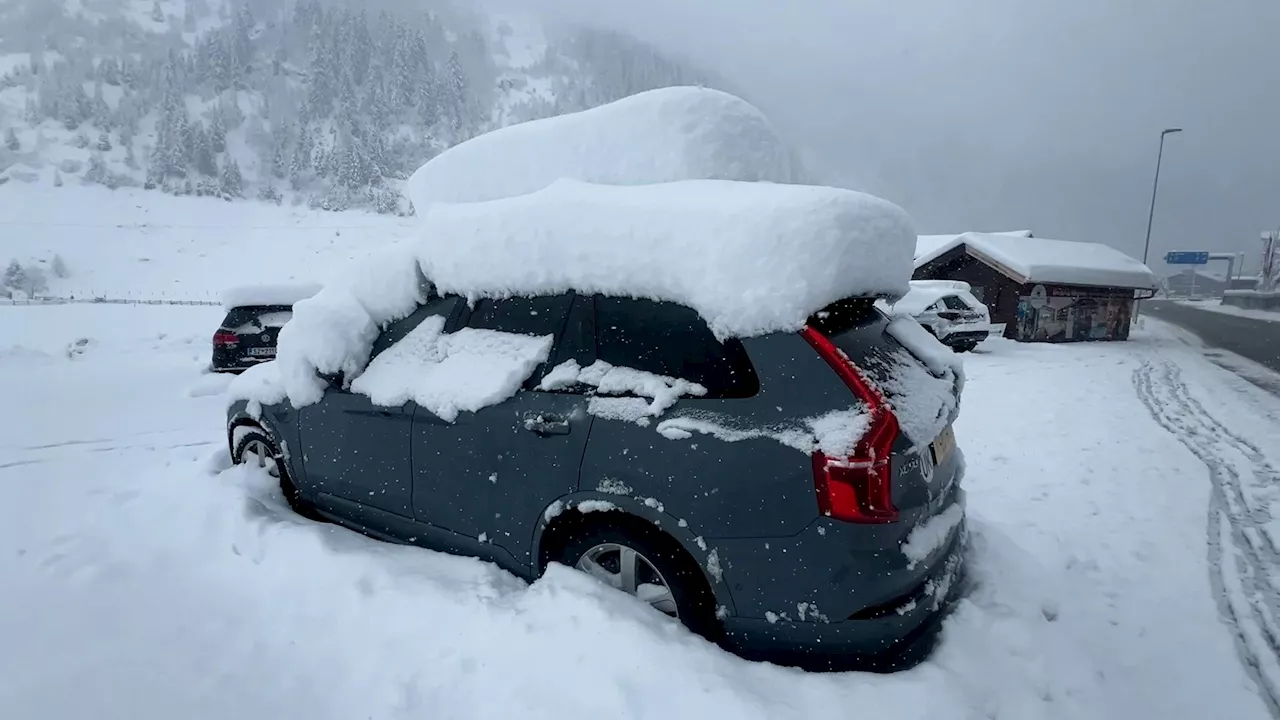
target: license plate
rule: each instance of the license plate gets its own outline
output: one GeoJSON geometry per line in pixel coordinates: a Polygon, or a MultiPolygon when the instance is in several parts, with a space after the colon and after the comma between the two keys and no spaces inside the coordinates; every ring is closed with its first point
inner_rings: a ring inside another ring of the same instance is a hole
{"type": "Polygon", "coordinates": [[[956,443],[953,427],[948,425],[935,440],[932,445],[935,462],[935,466],[941,466],[949,457],[954,450],[956,443]]]}
{"type": "Polygon", "coordinates": [[[260,347],[258,348],[250,348],[247,354],[254,357],[274,357],[278,350],[274,347],[260,347]]]}

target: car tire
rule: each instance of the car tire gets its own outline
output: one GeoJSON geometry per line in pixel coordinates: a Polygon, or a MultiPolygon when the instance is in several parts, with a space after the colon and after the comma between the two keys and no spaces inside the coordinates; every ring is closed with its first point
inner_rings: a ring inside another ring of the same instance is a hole
{"type": "Polygon", "coordinates": [[[716,600],[706,578],[691,556],[673,539],[659,531],[635,526],[588,526],[570,538],[556,560],[566,566],[586,573],[619,590],[647,601],[657,610],[678,620],[693,632],[714,641],[722,632],[722,627],[716,616],[716,600]],[[623,558],[631,558],[634,564],[630,577],[632,588],[623,587],[627,576],[622,571],[623,558]]]}
{"type": "Polygon", "coordinates": [[[244,434],[236,444],[232,454],[232,461],[238,465],[255,464],[266,469],[274,477],[278,478],[281,492],[291,508],[296,512],[307,517],[314,517],[310,506],[303,498],[289,476],[283,462],[283,454],[276,443],[265,430],[256,427],[244,434]]]}

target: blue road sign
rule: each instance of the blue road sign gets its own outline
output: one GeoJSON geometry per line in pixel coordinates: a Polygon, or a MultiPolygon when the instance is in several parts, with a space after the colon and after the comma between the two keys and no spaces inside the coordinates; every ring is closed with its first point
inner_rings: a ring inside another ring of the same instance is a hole
{"type": "Polygon", "coordinates": [[[1172,265],[1206,265],[1209,261],[1210,252],[1168,252],[1165,258],[1166,263],[1172,265]]]}

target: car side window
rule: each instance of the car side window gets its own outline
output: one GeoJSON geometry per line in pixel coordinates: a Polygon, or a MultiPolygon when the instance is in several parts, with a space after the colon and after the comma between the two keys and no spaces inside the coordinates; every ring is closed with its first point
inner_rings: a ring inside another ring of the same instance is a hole
{"type": "Polygon", "coordinates": [[[945,296],[941,301],[946,305],[947,309],[959,311],[967,311],[971,309],[957,296],[945,296]]]}
{"type": "Polygon", "coordinates": [[[443,316],[447,320],[456,315],[463,306],[460,296],[437,297],[429,300],[406,318],[392,323],[382,332],[374,343],[371,354],[371,358],[376,357],[403,339],[426,319],[433,316],[443,316]]]}
{"type": "Polygon", "coordinates": [[[484,329],[534,336],[552,335],[558,338],[572,301],[572,295],[528,297],[514,297],[502,299],[482,299],[476,303],[465,323],[467,328],[484,329]]]}
{"type": "Polygon", "coordinates": [[[575,297],[572,293],[552,296],[524,297],[514,297],[502,299],[484,299],[477,302],[463,324],[468,328],[489,330],[534,336],[552,336],[554,343],[548,361],[538,368],[525,383],[525,389],[530,390],[536,387],[548,371],[563,360],[558,359],[565,344],[562,339],[575,297]]]}
{"type": "Polygon", "coordinates": [[[716,339],[703,319],[695,311],[675,304],[626,298],[596,297],[596,347],[598,359],[611,364],[698,383],[708,390],[706,399],[750,398],[759,392],[759,381],[743,343],[735,339],[722,343],[716,339]]]}

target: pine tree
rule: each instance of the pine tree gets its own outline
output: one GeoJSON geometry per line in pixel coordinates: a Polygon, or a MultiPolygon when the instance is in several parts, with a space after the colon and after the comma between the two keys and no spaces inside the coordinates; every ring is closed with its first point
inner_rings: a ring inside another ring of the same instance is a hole
{"type": "Polygon", "coordinates": [[[99,134],[97,142],[95,146],[97,151],[102,152],[107,152],[112,151],[113,147],[110,141],[108,133],[104,132],[99,134]]]}
{"type": "Polygon", "coordinates": [[[61,174],[58,170],[55,170],[53,183],[55,187],[63,187],[64,183],[61,174]]]}
{"type": "Polygon", "coordinates": [[[153,7],[151,13],[151,18],[154,22],[161,23],[166,22],[166,17],[160,4],[159,0],[154,0],[153,7]]]}
{"type": "Polygon", "coordinates": [[[277,121],[274,126],[272,132],[271,175],[278,179],[283,179],[288,176],[290,163],[289,154],[289,138],[288,127],[281,121],[277,121]]]}
{"type": "Polygon", "coordinates": [[[185,178],[188,155],[183,144],[189,132],[186,105],[179,82],[176,54],[171,53],[163,71],[162,82],[162,98],[157,110],[156,143],[152,151],[148,173],[148,185],[154,187],[163,185],[167,178],[185,178]]]}
{"type": "Polygon", "coordinates": [[[306,120],[320,119],[329,115],[333,104],[335,64],[332,57],[329,35],[326,31],[325,24],[327,17],[322,15],[314,26],[311,34],[308,68],[309,91],[307,105],[310,115],[306,120]]]}
{"type": "Polygon", "coordinates": [[[215,157],[216,153],[212,148],[209,136],[205,131],[203,124],[199,122],[192,122],[188,134],[187,145],[191,167],[198,173],[204,176],[211,177],[217,176],[219,171],[215,157]]]}
{"type": "Polygon", "coordinates": [[[232,56],[240,68],[248,67],[253,59],[252,34],[256,25],[247,3],[238,8],[232,30],[232,56]]]}
{"type": "Polygon", "coordinates": [[[222,117],[222,113],[215,111],[211,119],[209,131],[209,141],[210,147],[215,154],[219,154],[225,152],[227,148],[226,141],[226,127],[222,117]]]}
{"type": "Polygon", "coordinates": [[[14,258],[7,267],[3,277],[3,286],[12,290],[24,290],[28,283],[28,279],[26,271],[20,263],[14,258]]]}
{"type": "Polygon", "coordinates": [[[224,164],[220,182],[220,191],[224,198],[243,197],[243,180],[239,166],[233,159],[227,158],[224,164]]]}
{"type": "Polygon", "coordinates": [[[187,33],[195,33],[198,29],[197,20],[192,2],[188,1],[184,5],[183,30],[187,33]]]}
{"type": "Polygon", "coordinates": [[[305,182],[306,176],[312,168],[312,155],[314,148],[309,131],[306,125],[301,125],[298,131],[298,135],[288,171],[291,185],[295,190],[301,189],[305,182]]]}
{"type": "Polygon", "coordinates": [[[451,53],[445,69],[443,81],[443,103],[447,120],[455,143],[468,139],[472,130],[472,120],[470,116],[468,104],[468,83],[456,50],[451,53]]]}
{"type": "Polygon", "coordinates": [[[111,109],[104,99],[103,84],[100,80],[95,83],[94,97],[91,102],[91,116],[93,124],[100,129],[107,130],[112,129],[114,124],[113,113],[111,109]]]}
{"type": "Polygon", "coordinates": [[[88,169],[83,177],[86,182],[97,184],[104,184],[107,179],[107,169],[103,157],[100,153],[94,152],[90,158],[88,169]]]}
{"type": "Polygon", "coordinates": [[[135,152],[132,143],[126,144],[125,166],[133,170],[138,169],[138,165],[135,152]]]}
{"type": "Polygon", "coordinates": [[[14,129],[11,127],[6,129],[4,137],[5,139],[5,146],[11,151],[17,152],[21,149],[21,145],[14,129]]]}
{"type": "Polygon", "coordinates": [[[59,278],[64,279],[69,277],[70,275],[69,269],[60,254],[55,254],[52,261],[51,268],[54,275],[59,278]]]}

